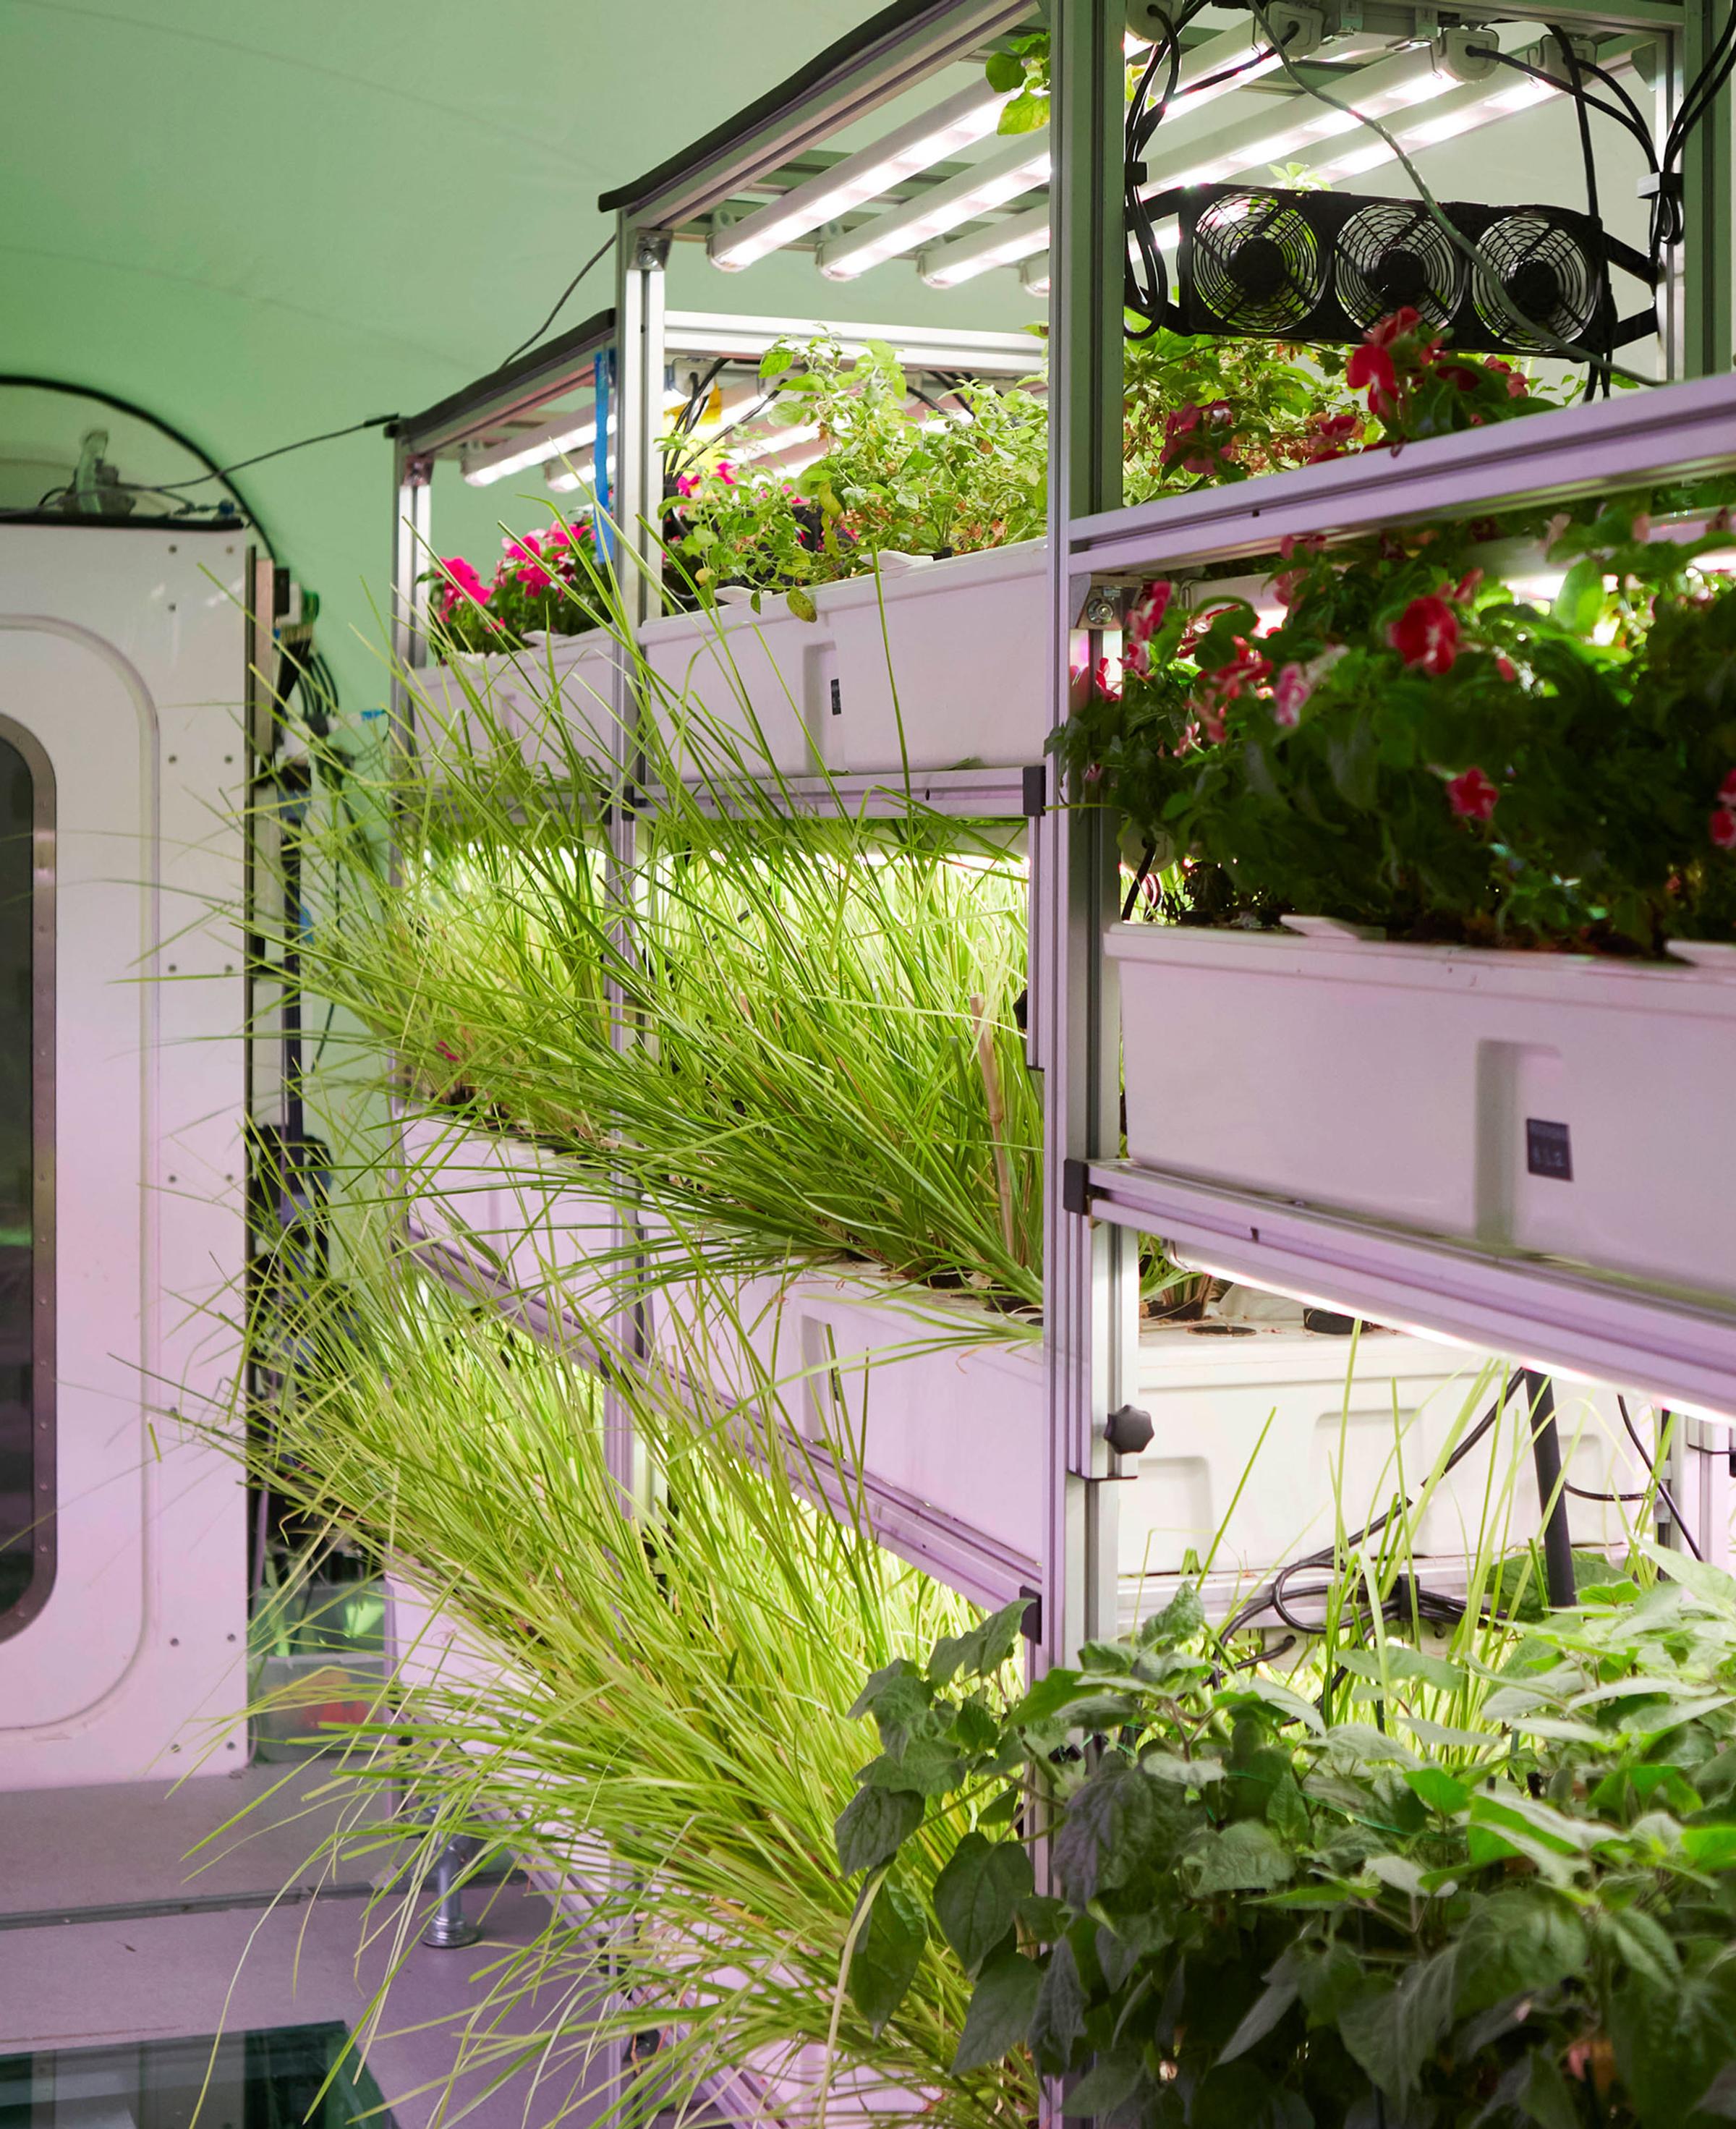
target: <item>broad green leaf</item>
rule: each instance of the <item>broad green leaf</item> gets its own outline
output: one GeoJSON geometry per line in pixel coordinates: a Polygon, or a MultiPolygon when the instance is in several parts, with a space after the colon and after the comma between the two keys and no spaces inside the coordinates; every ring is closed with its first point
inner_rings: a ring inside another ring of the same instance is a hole
{"type": "Polygon", "coordinates": [[[1220,1783],[1226,1778],[1224,1763],[1215,1759],[1188,1760],[1163,1750],[1150,1750],[1142,1755],[1139,1763],[1141,1772],[1153,1779],[1183,1789],[1197,1789],[1220,1783]]]}
{"type": "Polygon", "coordinates": [[[1003,107],[1000,116],[997,130],[1002,135],[1020,134],[1042,129],[1049,124],[1049,98],[1026,90],[1016,96],[1003,107]]]}
{"type": "Polygon", "coordinates": [[[1301,1994],[1299,1979],[1291,1960],[1281,1960],[1269,1978],[1265,1990],[1246,2012],[1216,2060],[1221,2064],[1234,2060],[1261,2041],[1278,2025],[1301,1994]]]}
{"type": "Polygon", "coordinates": [[[1044,1974],[1030,2027],[1030,2044],[1040,2061],[1055,2071],[1064,2069],[1071,2060],[1075,2043],[1085,2035],[1087,1996],[1070,1941],[1063,1936],[1054,1947],[1044,1974]]]}
{"type": "Polygon", "coordinates": [[[786,603],[791,613],[800,621],[809,623],[817,622],[817,607],[811,595],[800,587],[789,589],[786,594],[786,603]]]}
{"type": "Polygon", "coordinates": [[[1542,1992],[1585,1969],[1589,1954],[1585,1929],[1575,1914],[1559,1900],[1543,1893],[1502,1891],[1488,1897],[1472,1909],[1459,1936],[1455,2016],[1463,2017],[1524,1992],[1542,1992]]]}
{"type": "Polygon", "coordinates": [[[1736,1825],[1725,1823],[1685,1827],[1680,1835],[1681,1849],[1692,1866],[1702,1871],[1720,1871],[1736,1867],[1736,1825]]]}
{"type": "Polygon", "coordinates": [[[1395,1891],[1412,1898],[1428,1897],[1422,1867],[1409,1857],[1392,1853],[1382,1853],[1369,1856],[1363,1864],[1364,1872],[1395,1891]]]}
{"type": "Polygon", "coordinates": [[[1079,1672],[1058,1667],[1046,1673],[1014,1708],[1010,1719],[1016,1727],[1029,1727],[1054,1720],[1081,1694],[1082,1681],[1079,1672]]]}
{"type": "Polygon", "coordinates": [[[1191,1584],[1180,1588],[1165,1607],[1142,1625],[1137,1637],[1141,1646],[1147,1648],[1171,1648],[1196,1636],[1206,1622],[1203,1603],[1191,1584]]]}
{"type": "Polygon", "coordinates": [[[863,1787],[851,1800],[837,1819],[835,1833],[840,1868],[847,1877],[876,1867],[895,1854],[903,1841],[921,1824],[926,1810],[924,1798],[911,1791],[863,1787]]]}
{"type": "Polygon", "coordinates": [[[933,1896],[935,1915],[948,1941],[968,1974],[974,1974],[1012,1929],[1020,1902],[1033,1893],[1034,1882],[1030,1856],[1022,1845],[1013,1841],[990,1841],[977,1831],[967,1832],[935,1881],[933,1896]]]}
{"type": "Polygon", "coordinates": [[[1158,1821],[1156,1786],[1144,1775],[1120,1760],[1110,1760],[1099,1768],[1068,1803],[1065,1817],[1052,1842],[1052,1863],[1057,1889],[1077,1908],[1083,1908],[1103,1888],[1125,1881],[1157,1833],[1158,1821]]]}
{"type": "Polygon", "coordinates": [[[1099,2055],[1088,2072],[1064,2095],[1063,2112],[1069,2118],[1101,2118],[1113,2115],[1134,2092],[1142,2074],[1142,2061],[1138,2050],[1112,2050],[1099,2055]]]}
{"type": "Polygon", "coordinates": [[[954,2076],[998,2060],[1026,2040],[1043,1983],[1043,1970],[1034,1961],[1013,1950],[1000,1953],[984,1967],[973,1991],[951,2069],[954,2076]]]}
{"type": "Polygon", "coordinates": [[[867,1922],[857,1939],[849,1971],[848,1990],[853,2002],[868,2019],[877,2037],[902,2001],[916,1972],[926,1941],[926,1927],[920,1900],[889,1878],[878,1887],[867,1922]]]}
{"type": "Polygon", "coordinates": [[[907,1741],[900,1753],[883,1755],[863,1769],[858,1779],[866,1785],[891,1789],[909,1789],[925,1797],[943,1795],[958,1786],[962,1776],[962,1763],[955,1752],[939,1739],[916,1736],[907,1741]]]}
{"type": "Polygon", "coordinates": [[[1736,1617],[1736,1578],[1708,1564],[1694,1560],[1691,1555],[1663,1548],[1643,1534],[1635,1540],[1638,1549],[1676,1583],[1705,1603],[1727,1617],[1736,1617]]]}
{"type": "Polygon", "coordinates": [[[759,367],[759,374],[762,382],[769,382],[787,372],[795,360],[793,350],[780,342],[769,348],[762,357],[759,367]]]}
{"type": "Polygon", "coordinates": [[[1603,564],[1600,558],[1584,556],[1572,565],[1555,598],[1553,611],[1555,618],[1564,626],[1580,636],[1589,636],[1601,616],[1604,604],[1603,564]]]}
{"type": "Polygon", "coordinates": [[[1415,1795],[1430,1808],[1448,1817],[1467,1808],[1472,1793],[1470,1788],[1443,1769],[1431,1765],[1405,1770],[1402,1779],[1415,1795]]]}
{"type": "Polygon", "coordinates": [[[990,55],[984,68],[988,86],[997,93],[1007,93],[1020,88],[1025,77],[1023,60],[1011,52],[996,51],[990,55]]]}
{"type": "Polygon", "coordinates": [[[1071,1912],[1065,1903],[1050,1896],[1030,1894],[1020,1898],[1016,1907],[1016,1916],[1020,1925],[1038,1941],[1047,1944],[1062,1934],[1068,1926],[1071,1912]]]}
{"type": "Polygon", "coordinates": [[[1524,2079],[1517,2094],[1518,2104],[1526,2116],[1541,2129],[1583,2129],[1584,2116],[1553,2055],[1546,2046],[1533,2047],[1525,2060],[1524,2079]]]}
{"type": "Polygon", "coordinates": [[[1597,1930],[1607,1939],[1620,1966],[1666,1993],[1674,1989],[1681,1972],[1676,1946],[1663,1925],[1643,1908],[1608,1909],[1597,1917],[1597,1930]]]}
{"type": "Polygon", "coordinates": [[[1337,2024],[1345,2046],[1376,2086],[1403,2108],[1415,2088],[1423,2065],[1439,2045],[1451,2023],[1454,1997],[1454,1951],[1450,1949],[1406,1969],[1398,1986],[1361,1997],[1342,2012],[1337,2024]]]}
{"type": "Polygon", "coordinates": [[[1352,1674],[1369,1679],[1419,1680],[1448,1692],[1462,1690],[1468,1682],[1467,1674],[1460,1667],[1418,1652],[1401,1644],[1388,1641],[1381,1650],[1341,1649],[1336,1651],[1338,1663],[1352,1674]]]}
{"type": "Polygon", "coordinates": [[[1249,1818],[1208,1835],[1182,1857],[1177,1872],[1184,1890],[1193,1898],[1206,1898],[1221,1893],[1247,1890],[1273,1890],[1287,1884],[1295,1875],[1294,1859],[1262,1822],[1249,1818]]]}
{"type": "Polygon", "coordinates": [[[1287,1770],[1272,1787],[1266,1808],[1266,1822],[1279,1838],[1294,1846],[1306,1842],[1312,1832],[1312,1823],[1302,1793],[1291,1771],[1287,1770]]]}

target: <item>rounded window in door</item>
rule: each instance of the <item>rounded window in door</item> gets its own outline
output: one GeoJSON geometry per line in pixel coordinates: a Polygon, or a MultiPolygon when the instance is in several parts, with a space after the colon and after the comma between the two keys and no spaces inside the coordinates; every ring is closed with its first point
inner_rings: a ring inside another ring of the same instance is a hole
{"type": "Polygon", "coordinates": [[[50,767],[40,746],[21,727],[0,717],[0,1639],[21,1630],[48,1600],[55,1568],[53,1184],[54,1020],[54,788],[50,767]]]}

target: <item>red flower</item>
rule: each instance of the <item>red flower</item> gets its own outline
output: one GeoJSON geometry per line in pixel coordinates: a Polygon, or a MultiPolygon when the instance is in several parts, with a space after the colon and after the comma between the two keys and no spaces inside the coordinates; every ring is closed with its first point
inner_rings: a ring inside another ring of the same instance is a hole
{"type": "Polygon", "coordinates": [[[1301,664],[1291,662],[1280,670],[1272,696],[1274,720],[1282,728],[1292,728],[1298,723],[1301,712],[1312,692],[1311,683],[1301,664]]]}
{"type": "Polygon", "coordinates": [[[1733,768],[1727,774],[1720,786],[1718,794],[1718,804],[1728,807],[1736,807],[1736,768],[1733,768]]]}
{"type": "Polygon", "coordinates": [[[1478,381],[1477,371],[1464,364],[1454,363],[1440,364],[1438,374],[1440,377],[1453,383],[1462,393],[1474,389],[1478,381]]]}
{"type": "Polygon", "coordinates": [[[1503,653],[1497,652],[1495,655],[1495,661],[1497,671],[1503,680],[1510,683],[1517,681],[1517,672],[1510,660],[1503,653]]]}
{"type": "Polygon", "coordinates": [[[1473,766],[1447,783],[1446,790],[1454,813],[1460,817],[1486,823],[1492,816],[1499,795],[1497,788],[1480,767],[1473,766]]]}
{"type": "Polygon", "coordinates": [[[1498,357],[1491,355],[1485,358],[1485,369],[1505,376],[1510,398],[1527,397],[1529,388],[1526,379],[1509,363],[1498,357]]]}
{"type": "Polygon", "coordinates": [[[1201,410],[1196,403],[1189,402],[1166,415],[1164,428],[1166,446],[1174,440],[1191,432],[1200,425],[1201,410]]]}
{"type": "Polygon", "coordinates": [[[1239,698],[1244,687],[1258,685],[1270,676],[1272,669],[1269,660],[1256,650],[1244,638],[1234,638],[1236,655],[1229,664],[1201,677],[1201,685],[1207,707],[1203,714],[1208,715],[1225,703],[1239,698]]]}
{"type": "Polygon", "coordinates": [[[1298,553],[1310,554],[1321,552],[1325,545],[1325,536],[1322,534],[1293,535],[1286,533],[1280,542],[1280,554],[1282,560],[1288,561],[1298,553]]]}
{"type": "Polygon", "coordinates": [[[1374,325],[1367,333],[1367,344],[1382,348],[1389,347],[1396,339],[1410,331],[1421,323],[1420,314],[1413,307],[1403,306],[1374,325]]]}
{"type": "Polygon", "coordinates": [[[1483,580],[1484,571],[1479,567],[1468,571],[1452,590],[1444,595],[1453,603],[1463,603],[1473,597],[1483,580]]]}
{"type": "Polygon", "coordinates": [[[1392,360],[1384,345],[1370,341],[1352,351],[1347,367],[1346,381],[1351,390],[1367,391],[1369,411],[1377,418],[1383,418],[1396,407],[1397,379],[1392,360]]]}
{"type": "Polygon", "coordinates": [[[1710,816],[1709,830],[1710,839],[1715,846],[1722,850],[1736,849],[1736,809],[1721,806],[1710,816]]]}
{"type": "Polygon", "coordinates": [[[1146,583],[1132,605],[1125,623],[1125,668],[1136,678],[1145,678],[1149,674],[1149,641],[1163,622],[1174,589],[1168,579],[1146,583]]]}
{"type": "Polygon", "coordinates": [[[1459,651],[1460,625],[1450,606],[1439,597],[1426,596],[1414,599],[1390,630],[1390,641],[1407,668],[1419,668],[1434,675],[1444,674],[1453,668],[1459,651]]]}

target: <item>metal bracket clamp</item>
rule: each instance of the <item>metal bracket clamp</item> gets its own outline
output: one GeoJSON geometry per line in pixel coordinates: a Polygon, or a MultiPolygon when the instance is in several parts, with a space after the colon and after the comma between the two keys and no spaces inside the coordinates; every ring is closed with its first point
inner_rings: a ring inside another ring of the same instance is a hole
{"type": "Polygon", "coordinates": [[[645,271],[660,270],[666,266],[672,241],[668,232],[640,231],[635,233],[631,259],[632,266],[636,270],[645,271]]]}
{"type": "Polygon", "coordinates": [[[1124,595],[1120,587],[1106,583],[1092,585],[1087,591],[1081,611],[1078,625],[1088,630],[1114,630],[1121,627],[1124,595]]]}

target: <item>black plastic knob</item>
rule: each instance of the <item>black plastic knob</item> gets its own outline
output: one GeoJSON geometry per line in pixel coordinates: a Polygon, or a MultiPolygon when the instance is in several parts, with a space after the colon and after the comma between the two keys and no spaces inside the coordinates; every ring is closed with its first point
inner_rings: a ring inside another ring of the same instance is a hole
{"type": "Polygon", "coordinates": [[[1154,1426],[1149,1412],[1128,1403],[1109,1415],[1105,1426],[1105,1439],[1112,1450],[1121,1455],[1139,1455],[1149,1446],[1154,1436],[1154,1426]]]}

